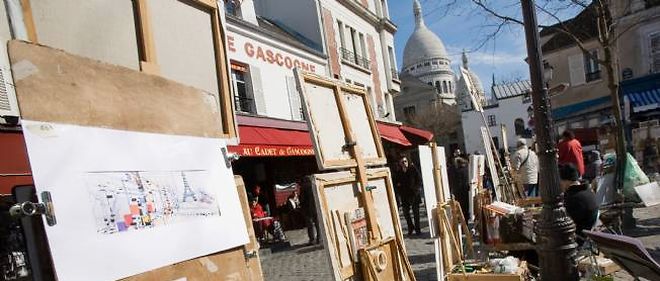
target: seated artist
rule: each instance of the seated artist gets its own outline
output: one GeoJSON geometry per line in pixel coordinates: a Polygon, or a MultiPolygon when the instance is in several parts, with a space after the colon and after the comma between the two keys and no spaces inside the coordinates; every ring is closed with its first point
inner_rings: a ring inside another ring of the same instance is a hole
{"type": "Polygon", "coordinates": [[[579,181],[579,172],[573,163],[564,164],[559,166],[560,180],[560,184],[561,188],[564,193],[564,205],[570,218],[575,222],[578,245],[582,245],[584,241],[582,230],[591,230],[597,221],[598,213],[598,206],[594,192],[590,189],[588,184],[585,184],[579,181]]]}
{"type": "Polygon", "coordinates": [[[266,234],[269,233],[278,241],[282,241],[286,240],[286,237],[278,221],[277,221],[272,217],[268,216],[259,203],[257,197],[252,197],[250,200],[250,211],[253,223],[253,226],[258,239],[262,240],[266,240],[266,234]]]}

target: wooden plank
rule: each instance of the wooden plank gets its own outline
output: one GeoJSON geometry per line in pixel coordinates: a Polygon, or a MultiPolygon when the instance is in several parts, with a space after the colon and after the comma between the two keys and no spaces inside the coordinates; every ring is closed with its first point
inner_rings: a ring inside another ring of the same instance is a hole
{"type": "Polygon", "coordinates": [[[238,137],[238,127],[233,109],[234,103],[233,95],[231,91],[229,65],[229,61],[227,53],[226,32],[224,22],[220,22],[220,18],[224,20],[224,10],[219,11],[216,1],[212,1],[214,6],[211,13],[211,21],[213,32],[213,41],[215,50],[216,58],[215,62],[219,89],[220,105],[222,112],[226,113],[223,117],[223,132],[224,136],[232,139],[238,137]]]}
{"type": "Polygon", "coordinates": [[[150,18],[147,0],[134,0],[134,6],[138,36],[138,43],[141,61],[140,66],[142,71],[155,75],[159,73],[159,69],[157,63],[157,59],[150,18]]]}
{"type": "Polygon", "coordinates": [[[70,54],[44,46],[13,40],[8,45],[9,57],[13,66],[18,102],[23,119],[108,128],[142,132],[209,137],[222,137],[221,126],[221,117],[215,100],[211,94],[156,76],[149,75],[126,68],[108,64],[70,54]]]}
{"type": "Polygon", "coordinates": [[[31,6],[31,0],[20,0],[21,8],[22,8],[23,20],[26,30],[28,38],[31,42],[38,43],[38,39],[36,30],[32,11],[31,6]]]}

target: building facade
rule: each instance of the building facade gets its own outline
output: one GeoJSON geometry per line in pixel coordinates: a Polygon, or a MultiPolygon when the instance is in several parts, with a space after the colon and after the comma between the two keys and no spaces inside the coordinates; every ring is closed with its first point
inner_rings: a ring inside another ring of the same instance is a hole
{"type": "Polygon", "coordinates": [[[472,153],[479,152],[481,155],[485,153],[481,129],[484,125],[484,117],[486,120],[486,124],[494,141],[499,150],[505,147],[511,148],[515,148],[517,138],[532,138],[533,124],[531,96],[531,84],[529,80],[526,80],[513,83],[498,85],[494,85],[491,87],[493,99],[487,102],[483,107],[483,118],[480,112],[471,109],[463,110],[461,116],[466,153],[472,153]],[[505,144],[502,138],[502,124],[506,129],[507,141],[505,144]]]}
{"type": "Polygon", "coordinates": [[[460,113],[457,108],[455,92],[457,87],[454,72],[451,67],[451,61],[442,40],[427,27],[424,22],[422,8],[420,2],[416,0],[413,3],[413,12],[415,19],[415,29],[409,38],[404,49],[401,73],[401,94],[395,97],[395,109],[398,120],[406,124],[419,127],[433,132],[437,143],[451,150],[462,147],[462,141],[460,125],[460,113]]]}
{"type": "Polygon", "coordinates": [[[569,85],[563,92],[551,96],[552,114],[555,125],[555,133],[560,134],[567,129],[597,128],[604,124],[610,123],[612,118],[611,103],[607,82],[606,73],[596,59],[603,57],[603,50],[597,39],[598,34],[593,7],[589,7],[575,17],[565,23],[571,30],[575,30],[585,47],[593,57],[585,56],[583,52],[577,45],[573,39],[566,35],[548,28],[541,31],[542,49],[544,62],[547,68],[552,68],[552,76],[547,82],[550,88],[563,84],[569,85]]]}

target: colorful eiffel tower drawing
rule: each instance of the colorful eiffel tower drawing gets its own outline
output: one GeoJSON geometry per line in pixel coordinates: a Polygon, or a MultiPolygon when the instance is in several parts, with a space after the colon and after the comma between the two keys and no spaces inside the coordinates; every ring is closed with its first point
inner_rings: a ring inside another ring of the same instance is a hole
{"type": "Polygon", "coordinates": [[[190,186],[187,180],[186,176],[184,172],[181,172],[181,175],[183,180],[184,188],[183,193],[183,197],[182,202],[186,202],[188,198],[192,198],[194,200],[192,201],[197,201],[197,197],[195,193],[190,186]]]}

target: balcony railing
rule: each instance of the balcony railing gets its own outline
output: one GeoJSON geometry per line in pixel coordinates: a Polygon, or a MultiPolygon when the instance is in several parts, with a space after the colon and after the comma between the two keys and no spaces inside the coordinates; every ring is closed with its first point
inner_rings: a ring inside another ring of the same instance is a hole
{"type": "Polygon", "coordinates": [[[256,112],[254,106],[254,100],[251,98],[245,97],[235,96],[235,100],[236,110],[243,113],[256,114],[256,112]]]}
{"type": "Polygon", "coordinates": [[[355,54],[351,51],[345,48],[341,47],[340,50],[342,59],[351,62],[355,62],[355,54]]]}
{"type": "Polygon", "coordinates": [[[370,60],[367,59],[347,49],[342,47],[340,49],[342,60],[355,64],[358,66],[367,69],[371,68],[370,67],[370,60]]]}
{"type": "Polygon", "coordinates": [[[370,67],[370,61],[367,59],[359,55],[356,55],[356,60],[355,62],[357,65],[366,69],[369,69],[370,67]]]}
{"type": "Polygon", "coordinates": [[[392,68],[391,71],[392,79],[395,80],[399,80],[399,75],[396,69],[394,68],[392,68]]]}
{"type": "Polygon", "coordinates": [[[600,79],[601,77],[601,71],[599,70],[589,73],[586,73],[586,82],[588,82],[600,79]]]}

